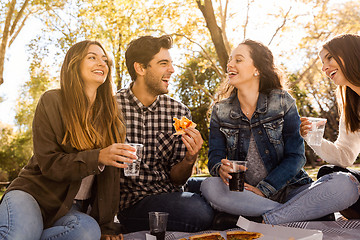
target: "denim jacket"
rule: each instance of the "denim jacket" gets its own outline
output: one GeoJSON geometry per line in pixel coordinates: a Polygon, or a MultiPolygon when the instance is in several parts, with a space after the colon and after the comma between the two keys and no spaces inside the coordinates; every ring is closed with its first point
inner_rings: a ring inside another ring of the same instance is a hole
{"type": "Polygon", "coordinates": [[[208,167],[212,176],[219,176],[218,170],[221,164],[221,159],[245,160],[248,151],[251,133],[254,135],[255,142],[260,155],[268,174],[256,187],[267,197],[270,197],[287,185],[298,184],[302,185],[312,182],[311,178],[307,174],[303,169],[306,161],[304,147],[304,142],[299,133],[300,118],[294,100],[287,91],[275,89],[268,94],[259,93],[256,109],[250,121],[242,112],[239,101],[236,94],[215,104],[212,110],[210,123],[209,156],[208,167]]]}

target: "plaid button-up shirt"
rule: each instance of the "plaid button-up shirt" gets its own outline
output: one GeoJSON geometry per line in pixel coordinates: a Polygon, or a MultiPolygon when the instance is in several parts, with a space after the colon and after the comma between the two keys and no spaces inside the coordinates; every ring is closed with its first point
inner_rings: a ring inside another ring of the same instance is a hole
{"type": "Polygon", "coordinates": [[[161,95],[148,107],[144,106],[135,96],[129,87],[128,89],[121,89],[116,95],[119,107],[122,111],[126,122],[126,142],[137,143],[142,143],[144,146],[144,153],[141,161],[140,172],[139,176],[133,176],[125,177],[122,170],[120,182],[120,210],[127,208],[149,195],[179,191],[181,186],[175,186],[170,181],[170,172],[171,168],[185,158],[186,148],[179,135],[173,135],[175,132],[173,125],[173,117],[182,118],[180,117],[185,116],[191,119],[191,114],[189,109],[181,103],[166,95],[161,95]]]}

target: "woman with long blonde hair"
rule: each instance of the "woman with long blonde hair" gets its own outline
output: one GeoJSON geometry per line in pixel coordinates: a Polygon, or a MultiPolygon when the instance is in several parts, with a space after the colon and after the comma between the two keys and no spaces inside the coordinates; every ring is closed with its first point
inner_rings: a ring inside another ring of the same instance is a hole
{"type": "Polygon", "coordinates": [[[125,127],[113,95],[111,73],[112,63],[101,44],[95,41],[85,40],[74,45],[67,51],[61,70],[60,80],[61,88],[45,92],[40,99],[34,115],[33,130],[34,154],[28,163],[21,171],[18,176],[10,185],[5,193],[0,206],[0,236],[4,239],[101,239],[118,240],[122,237],[116,230],[114,223],[114,217],[117,212],[119,203],[119,191],[120,169],[126,167],[125,162],[130,162],[137,157],[131,152],[136,150],[125,143],[125,127]]]}

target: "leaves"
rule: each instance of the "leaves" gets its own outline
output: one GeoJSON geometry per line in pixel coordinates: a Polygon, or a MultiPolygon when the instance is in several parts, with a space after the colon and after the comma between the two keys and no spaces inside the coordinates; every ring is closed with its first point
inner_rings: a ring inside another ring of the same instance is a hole
{"type": "Polygon", "coordinates": [[[25,0],[17,1],[11,16],[6,32],[11,33],[8,40],[4,41],[5,22],[11,1],[0,1],[0,16],[1,36],[6,45],[4,53],[0,52],[0,57],[5,56],[7,48],[30,19],[40,20],[45,26],[35,39],[28,43],[31,64],[29,69],[30,77],[23,86],[17,105],[16,128],[6,128],[0,137],[0,159],[6,158],[9,171],[17,171],[12,162],[22,166],[31,154],[31,127],[32,115],[40,94],[52,86],[58,86],[58,79],[61,63],[67,50],[75,43],[84,39],[99,40],[115,59],[114,79],[118,89],[127,85],[130,81],[125,64],[124,56],[128,42],[142,35],[150,35],[159,36],[165,34],[172,34],[175,43],[171,52],[178,71],[174,81],[173,96],[189,106],[193,114],[193,118],[205,141],[201,151],[199,168],[205,171],[207,158],[208,122],[207,115],[218,86],[226,71],[227,57],[223,56],[226,51],[227,55],[232,47],[248,37],[269,44],[275,58],[284,66],[288,73],[289,84],[301,115],[322,116],[328,118],[327,131],[324,135],[329,139],[335,139],[337,128],[337,108],[335,100],[335,85],[321,74],[321,65],[317,55],[322,42],[338,34],[345,32],[356,33],[360,32],[360,3],[356,1],[348,1],[331,5],[329,0],[292,0],[280,2],[275,0],[264,1],[256,0],[241,1],[235,0],[151,0],[147,1],[131,0],[78,0],[68,1],[32,0],[21,10],[25,0]],[[214,22],[209,28],[209,19],[205,19],[201,9],[211,3],[213,9],[207,8],[214,22]]]}

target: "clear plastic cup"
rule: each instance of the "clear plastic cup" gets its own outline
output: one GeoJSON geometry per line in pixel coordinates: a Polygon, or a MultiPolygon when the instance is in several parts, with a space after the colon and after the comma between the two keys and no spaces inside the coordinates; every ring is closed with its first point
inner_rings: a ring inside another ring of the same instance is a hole
{"type": "Polygon", "coordinates": [[[136,148],[136,152],[137,160],[135,160],[131,163],[125,162],[128,166],[127,168],[124,168],[124,175],[127,176],[139,176],[141,159],[142,159],[143,155],[144,148],[143,144],[133,143],[126,143],[129,144],[131,146],[136,148]]]}
{"type": "Polygon", "coordinates": [[[327,120],[328,119],[322,118],[307,117],[307,118],[311,123],[311,128],[306,138],[309,145],[316,146],[320,146],[321,144],[324,133],[325,127],[327,120]]]}
{"type": "Polygon", "coordinates": [[[167,226],[167,222],[169,213],[163,212],[149,212],[149,222],[150,234],[157,237],[155,238],[158,240],[164,240],[167,226]]]}
{"type": "Polygon", "coordinates": [[[244,191],[244,187],[245,177],[246,167],[247,161],[240,161],[230,160],[230,163],[233,170],[233,172],[229,173],[232,177],[233,178],[229,179],[229,190],[232,191],[244,191]]]}

